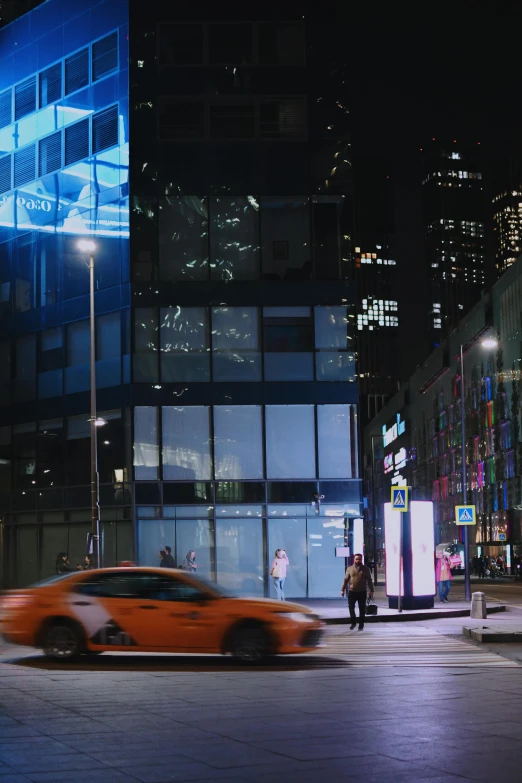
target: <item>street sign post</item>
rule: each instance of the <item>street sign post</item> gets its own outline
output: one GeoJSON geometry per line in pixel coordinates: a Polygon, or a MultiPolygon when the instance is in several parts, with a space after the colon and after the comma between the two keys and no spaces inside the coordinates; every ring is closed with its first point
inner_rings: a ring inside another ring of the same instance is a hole
{"type": "Polygon", "coordinates": [[[393,510],[405,513],[409,511],[409,501],[408,486],[393,486],[391,489],[391,504],[393,510]]]}
{"type": "Polygon", "coordinates": [[[456,517],[456,525],[476,525],[476,509],[475,505],[462,505],[455,507],[456,517]]]}
{"type": "Polygon", "coordinates": [[[498,539],[500,540],[498,541],[506,541],[507,538],[506,533],[499,533],[498,539]]]}

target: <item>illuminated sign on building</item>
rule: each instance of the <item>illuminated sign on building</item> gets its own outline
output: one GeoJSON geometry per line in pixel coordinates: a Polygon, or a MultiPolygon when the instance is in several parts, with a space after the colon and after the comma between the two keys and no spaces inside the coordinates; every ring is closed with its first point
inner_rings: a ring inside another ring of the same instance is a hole
{"type": "Polygon", "coordinates": [[[394,461],[393,454],[389,454],[384,457],[384,474],[388,473],[392,471],[394,466],[394,461]]]}
{"type": "Polygon", "coordinates": [[[394,456],[394,465],[395,469],[400,469],[406,466],[407,458],[407,451],[403,446],[394,456]]]}
{"type": "Polygon", "coordinates": [[[401,421],[401,416],[399,412],[396,416],[396,423],[390,427],[388,430],[384,424],[382,428],[383,442],[385,448],[393,442],[405,432],[406,424],[404,421],[401,421]]]}

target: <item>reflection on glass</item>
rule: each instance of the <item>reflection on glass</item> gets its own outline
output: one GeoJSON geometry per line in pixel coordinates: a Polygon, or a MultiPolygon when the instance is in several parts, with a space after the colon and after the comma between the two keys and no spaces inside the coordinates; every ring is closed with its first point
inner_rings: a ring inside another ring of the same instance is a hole
{"type": "Polygon", "coordinates": [[[218,307],[212,309],[212,341],[214,381],[261,381],[261,356],[259,348],[259,309],[254,307],[218,307]]]}
{"type": "Polygon", "coordinates": [[[213,579],[214,574],[212,568],[214,544],[214,525],[213,520],[200,518],[198,519],[177,519],[176,524],[176,565],[181,566],[185,557],[190,550],[194,550],[197,567],[196,574],[207,579],[213,579]]]}
{"type": "Polygon", "coordinates": [[[318,405],[317,410],[318,444],[319,458],[319,478],[356,478],[358,474],[357,467],[357,412],[355,406],[349,405],[318,405]]]}
{"type": "Polygon", "coordinates": [[[190,196],[183,198],[164,198],[160,199],[159,218],[159,254],[160,280],[206,280],[208,276],[208,217],[207,200],[194,196],[190,196]]]}
{"type": "Polygon", "coordinates": [[[159,478],[159,444],[158,421],[158,409],[154,407],[136,406],[134,410],[134,471],[136,480],[154,479],[159,478]]]}
{"type": "Polygon", "coordinates": [[[254,479],[263,477],[262,418],[262,411],[261,406],[215,406],[214,411],[214,435],[215,475],[216,479],[254,479]]]}
{"type": "Polygon", "coordinates": [[[216,519],[216,581],[225,588],[240,595],[264,596],[263,537],[262,520],[255,518],[243,519],[228,519],[216,519]]]}
{"type": "Polygon", "coordinates": [[[161,362],[161,377],[163,381],[208,381],[210,373],[210,361],[208,329],[208,309],[203,307],[176,307],[160,308],[160,340],[161,362]]]}
{"type": "Polygon", "coordinates": [[[185,407],[162,407],[162,442],[163,478],[170,480],[191,480],[196,481],[207,480],[211,478],[210,431],[210,408],[201,406],[189,406],[185,407]]]}
{"type": "Polygon", "coordinates": [[[262,198],[260,202],[262,250],[262,279],[307,280],[311,279],[312,268],[310,238],[310,215],[308,199],[299,197],[293,198],[262,198]]]}
{"type": "Polygon", "coordinates": [[[229,198],[214,198],[210,200],[210,223],[211,279],[222,280],[251,280],[259,278],[259,206],[254,196],[238,197],[229,198]]]}
{"type": "Polygon", "coordinates": [[[159,552],[166,545],[170,546],[173,552],[175,545],[175,524],[174,520],[138,520],[138,563],[142,566],[159,566],[161,558],[159,552]]]}
{"type": "Polygon", "coordinates": [[[315,459],[315,438],[314,405],[268,405],[265,410],[266,420],[266,444],[267,478],[280,479],[315,478],[316,474],[315,459]]]}
{"type": "MultiPolygon", "coordinates": [[[[267,563],[269,569],[276,550],[282,548],[286,550],[290,565],[287,569],[287,575],[284,587],[285,596],[295,598],[307,597],[307,553],[306,520],[295,518],[278,518],[270,517],[268,521],[267,563]]],[[[272,579],[269,575],[269,596],[276,599],[275,590],[272,583],[272,579]]]]}
{"type": "Polygon", "coordinates": [[[307,518],[308,556],[308,597],[313,598],[319,597],[328,598],[338,597],[344,574],[345,558],[336,558],[335,553],[336,546],[344,546],[344,537],[345,523],[344,516],[327,518],[307,518]]]}

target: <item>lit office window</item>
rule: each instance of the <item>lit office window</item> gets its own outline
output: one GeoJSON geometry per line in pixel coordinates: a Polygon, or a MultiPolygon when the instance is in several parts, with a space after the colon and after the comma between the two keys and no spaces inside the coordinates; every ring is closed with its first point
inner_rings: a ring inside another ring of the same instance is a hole
{"type": "Polygon", "coordinates": [[[355,406],[349,405],[317,405],[318,446],[319,456],[319,477],[325,479],[333,478],[345,479],[357,477],[357,412],[355,406]]]}
{"type": "Polygon", "coordinates": [[[315,455],[314,405],[268,405],[265,410],[266,414],[266,446],[267,478],[280,479],[315,478],[316,474],[315,455]]]}
{"type": "Polygon", "coordinates": [[[260,406],[215,406],[214,411],[214,434],[215,478],[225,480],[254,479],[263,477],[262,416],[262,410],[260,406]]]}
{"type": "Polygon", "coordinates": [[[162,452],[163,478],[169,480],[186,480],[197,481],[211,479],[210,422],[210,408],[201,406],[173,407],[162,407],[162,452]]]}
{"type": "Polygon", "coordinates": [[[136,480],[159,479],[159,441],[158,418],[158,407],[152,407],[136,406],[134,410],[134,471],[136,480]]]}

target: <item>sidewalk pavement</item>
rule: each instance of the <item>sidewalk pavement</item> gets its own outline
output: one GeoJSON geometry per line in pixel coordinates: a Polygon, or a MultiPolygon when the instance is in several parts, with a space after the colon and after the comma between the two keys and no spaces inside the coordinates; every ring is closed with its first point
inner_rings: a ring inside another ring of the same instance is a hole
{"type": "MultiPolygon", "coordinates": [[[[378,608],[378,614],[365,617],[367,623],[383,622],[397,622],[418,621],[432,619],[438,619],[446,617],[470,617],[470,603],[458,598],[452,600],[451,596],[448,604],[442,604],[436,596],[433,609],[403,610],[400,614],[397,609],[389,609],[388,601],[383,584],[375,588],[374,600],[378,608]]],[[[348,623],[349,619],[347,600],[339,596],[339,598],[323,599],[286,599],[301,603],[311,608],[328,624],[348,623]]],[[[499,612],[504,612],[506,608],[505,603],[489,600],[487,604],[488,615],[499,612]]]]}

